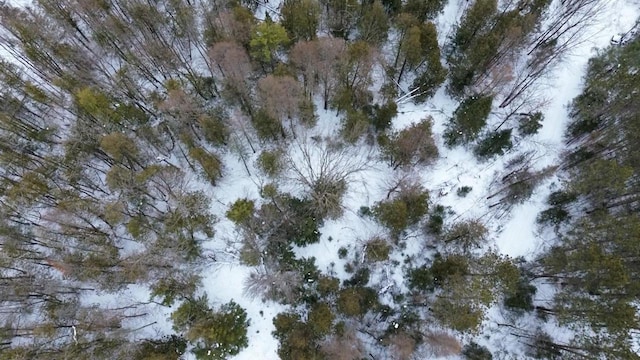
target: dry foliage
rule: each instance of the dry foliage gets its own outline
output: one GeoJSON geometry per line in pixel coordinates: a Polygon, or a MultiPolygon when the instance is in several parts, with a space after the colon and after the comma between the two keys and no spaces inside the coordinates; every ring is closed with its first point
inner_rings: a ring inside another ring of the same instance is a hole
{"type": "Polygon", "coordinates": [[[341,200],[353,175],[368,168],[370,158],[369,153],[361,148],[348,147],[342,144],[338,144],[325,141],[319,141],[311,143],[307,141],[305,136],[294,143],[286,158],[293,180],[302,185],[309,194],[317,207],[318,214],[336,218],[342,214],[341,200]]]}
{"type": "Polygon", "coordinates": [[[301,281],[299,274],[293,271],[277,271],[255,270],[245,279],[244,286],[244,295],[253,299],[257,298],[273,300],[283,300],[288,303],[295,303],[299,297],[298,286],[301,281]]]}
{"type": "Polygon", "coordinates": [[[336,85],[337,80],[336,67],[340,60],[346,54],[346,42],[342,39],[325,37],[312,41],[303,41],[296,44],[291,51],[290,56],[291,61],[303,74],[305,90],[307,94],[312,94],[319,86],[323,97],[324,105],[324,109],[327,110],[329,96],[336,85]]]}
{"type": "Polygon", "coordinates": [[[410,360],[416,348],[417,344],[416,340],[409,334],[405,332],[401,332],[392,335],[385,340],[385,344],[390,348],[394,360],[410,360]]]}
{"type": "Polygon", "coordinates": [[[365,357],[365,349],[361,341],[358,337],[354,329],[348,328],[342,336],[334,335],[325,340],[321,345],[321,350],[327,359],[338,360],[347,360],[360,359],[365,357]]]}
{"type": "Polygon", "coordinates": [[[427,332],[423,337],[425,344],[428,348],[434,357],[441,357],[457,355],[462,351],[462,346],[458,340],[453,336],[447,333],[443,332],[427,332]]]}
{"type": "Polygon", "coordinates": [[[299,105],[302,99],[300,95],[302,91],[299,83],[293,78],[289,76],[277,76],[269,75],[258,80],[258,93],[262,106],[270,116],[276,119],[283,120],[286,118],[290,119],[296,117],[299,110],[299,105]]]}

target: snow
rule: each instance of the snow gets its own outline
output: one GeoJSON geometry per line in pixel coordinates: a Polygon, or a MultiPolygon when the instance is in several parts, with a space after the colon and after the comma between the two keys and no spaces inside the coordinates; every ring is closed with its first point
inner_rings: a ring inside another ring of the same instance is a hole
{"type": "MultiPolygon", "coordinates": [[[[582,42],[572,53],[549,77],[542,89],[548,101],[543,111],[545,118],[542,129],[533,138],[521,140],[503,159],[479,163],[467,148],[459,147],[448,150],[441,141],[445,125],[457,105],[441,88],[427,104],[418,106],[408,102],[400,103],[398,116],[393,123],[394,129],[401,129],[428,116],[434,119],[434,131],[441,156],[435,164],[419,170],[417,175],[426,188],[430,190],[432,202],[450,207],[455,213],[453,220],[478,218],[486,222],[492,233],[493,245],[500,253],[513,257],[523,256],[532,259],[552,236],[538,231],[535,220],[537,215],[545,206],[545,200],[549,193],[559,186],[561,180],[556,176],[545,179],[525,203],[513,206],[507,214],[498,214],[489,208],[491,201],[486,199],[494,190],[492,184],[508,159],[526,150],[534,151],[534,168],[540,169],[557,163],[564,146],[562,137],[567,120],[567,105],[581,91],[582,79],[588,58],[595,54],[596,49],[608,46],[611,35],[629,29],[638,15],[638,6],[630,1],[615,0],[605,2],[605,10],[582,42]],[[456,190],[463,186],[472,186],[472,191],[465,197],[456,196],[456,190]]],[[[354,175],[344,201],[345,215],[337,220],[328,220],[320,230],[322,235],[319,243],[296,249],[297,257],[315,257],[319,269],[345,280],[349,275],[344,270],[344,264],[355,255],[363,252],[365,242],[375,236],[385,234],[384,229],[373,221],[357,214],[360,207],[372,205],[386,196],[387,185],[394,176],[385,164],[374,159],[371,168],[354,175]],[[348,259],[339,259],[337,252],[342,247],[348,248],[348,259]]],[[[246,298],[242,290],[244,281],[251,269],[237,264],[237,260],[232,256],[218,264],[214,263],[203,272],[204,289],[215,304],[234,300],[247,309],[251,323],[249,330],[249,347],[233,359],[277,359],[277,341],[270,335],[273,330],[272,317],[288,308],[275,303],[246,298]]],[[[260,180],[253,165],[257,154],[250,154],[251,177],[232,153],[225,156],[225,176],[211,195],[214,200],[211,211],[219,216],[216,239],[206,246],[211,249],[229,248],[239,237],[230,221],[223,218],[223,214],[234,200],[245,197],[259,201],[260,180]]],[[[482,333],[473,339],[498,354],[508,350],[510,354],[523,354],[523,348],[501,323],[511,323],[497,306],[489,311],[482,333]]],[[[450,0],[437,22],[441,45],[461,14],[468,1],[450,0]]],[[[318,102],[319,124],[305,136],[327,136],[336,135],[340,120],[333,111],[324,112],[318,102]]],[[[402,283],[402,270],[388,265],[373,269],[372,279],[388,279],[382,282],[384,291],[402,283]]],[[[570,339],[571,332],[549,321],[545,330],[557,339],[570,339]]],[[[393,258],[401,262],[404,254],[418,254],[425,249],[419,241],[407,241],[407,248],[393,258]]],[[[535,300],[542,305],[552,297],[552,289],[538,283],[540,290],[535,300]]],[[[517,326],[535,322],[534,315],[528,315],[518,320],[517,326]]],[[[292,186],[285,191],[294,191],[296,187],[292,186]]]]}

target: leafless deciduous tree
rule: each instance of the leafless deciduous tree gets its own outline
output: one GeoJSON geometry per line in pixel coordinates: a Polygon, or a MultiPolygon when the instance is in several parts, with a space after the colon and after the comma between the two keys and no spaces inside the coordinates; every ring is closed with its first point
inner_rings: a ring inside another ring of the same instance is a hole
{"type": "Polygon", "coordinates": [[[462,349],[460,342],[453,336],[445,332],[433,331],[429,331],[424,334],[423,337],[427,351],[430,352],[432,357],[446,357],[459,355],[462,349]]]}
{"type": "Polygon", "coordinates": [[[302,90],[300,84],[293,78],[289,76],[277,76],[269,75],[258,80],[258,94],[264,110],[272,117],[281,121],[288,119],[290,120],[290,129],[293,133],[293,120],[298,114],[301,101],[301,96],[302,90]]]}
{"type": "Polygon", "coordinates": [[[244,110],[251,113],[252,109],[250,94],[250,86],[248,79],[252,69],[249,57],[245,49],[235,42],[218,42],[209,50],[209,56],[219,71],[224,80],[225,88],[231,92],[231,96],[237,96],[244,110]]]}
{"type": "Polygon", "coordinates": [[[370,151],[362,147],[349,147],[343,144],[326,141],[308,141],[304,136],[293,143],[286,157],[292,179],[302,185],[313,200],[319,212],[332,218],[338,217],[342,212],[341,199],[350,181],[354,175],[370,167],[370,151]]]}
{"type": "Polygon", "coordinates": [[[264,268],[253,271],[245,280],[244,285],[244,293],[247,297],[254,298],[259,298],[285,302],[286,303],[295,303],[298,299],[300,295],[298,290],[302,280],[297,272],[293,271],[275,271],[264,268]]]}
{"type": "Polygon", "coordinates": [[[321,350],[328,358],[338,360],[349,360],[362,358],[365,356],[366,352],[365,348],[358,336],[356,332],[352,327],[348,326],[345,332],[342,336],[332,336],[326,339],[321,345],[321,350]]]}
{"type": "Polygon", "coordinates": [[[290,58],[292,63],[302,72],[305,90],[309,97],[315,92],[316,88],[320,87],[320,91],[322,95],[325,110],[327,109],[331,93],[335,88],[337,80],[336,66],[345,55],[347,46],[343,39],[324,37],[313,41],[303,41],[296,44],[291,51],[290,58]]]}

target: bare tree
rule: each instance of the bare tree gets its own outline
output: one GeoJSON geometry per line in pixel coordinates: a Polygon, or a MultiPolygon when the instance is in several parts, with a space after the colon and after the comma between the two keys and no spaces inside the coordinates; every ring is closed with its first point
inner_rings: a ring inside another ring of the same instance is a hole
{"type": "Polygon", "coordinates": [[[291,62],[302,71],[305,88],[309,96],[319,87],[321,92],[324,104],[324,110],[328,109],[329,98],[337,83],[337,65],[345,55],[347,47],[346,42],[342,39],[328,37],[324,37],[313,41],[298,42],[291,51],[291,62]]]}
{"type": "Polygon", "coordinates": [[[280,301],[287,303],[295,303],[299,298],[300,294],[298,290],[302,280],[297,272],[293,271],[274,271],[264,268],[253,271],[245,280],[244,285],[244,294],[251,298],[259,298],[280,301]]]}
{"type": "Polygon", "coordinates": [[[293,120],[298,114],[301,101],[301,88],[299,83],[293,78],[289,76],[277,76],[269,75],[258,80],[258,94],[264,110],[272,117],[281,121],[285,119],[289,119],[291,132],[295,135],[293,124],[293,120]]]}
{"type": "Polygon", "coordinates": [[[365,355],[366,350],[355,330],[351,326],[347,325],[348,326],[343,335],[339,336],[334,335],[326,339],[321,345],[321,350],[328,358],[338,360],[349,360],[363,358],[365,355]]]}
{"type": "Polygon", "coordinates": [[[250,85],[248,79],[252,70],[249,57],[245,49],[235,42],[218,42],[209,50],[209,55],[212,61],[216,64],[221,76],[223,77],[225,86],[230,92],[230,98],[237,97],[243,109],[251,115],[252,109],[250,94],[250,85]]]}
{"type": "Polygon", "coordinates": [[[286,157],[292,179],[303,186],[313,200],[319,214],[335,218],[339,217],[342,213],[341,199],[354,175],[369,168],[370,156],[370,151],[362,147],[357,148],[338,143],[331,142],[330,140],[309,142],[304,136],[293,143],[286,157]]]}

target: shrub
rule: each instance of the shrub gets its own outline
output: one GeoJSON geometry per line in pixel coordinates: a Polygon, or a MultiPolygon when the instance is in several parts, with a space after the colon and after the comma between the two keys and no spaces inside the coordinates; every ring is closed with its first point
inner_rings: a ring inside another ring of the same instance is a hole
{"type": "Polygon", "coordinates": [[[252,118],[253,125],[260,139],[265,140],[277,140],[280,136],[284,136],[284,130],[282,126],[282,122],[269,115],[267,111],[263,109],[258,109],[260,110],[256,111],[252,118]]]}
{"type": "Polygon", "coordinates": [[[374,262],[383,261],[388,260],[391,247],[386,241],[380,238],[375,238],[367,242],[366,247],[366,251],[365,253],[367,260],[374,262]]]}
{"type": "Polygon", "coordinates": [[[347,248],[343,247],[341,247],[340,249],[339,247],[338,253],[339,259],[343,259],[347,257],[348,252],[347,248]]]}
{"type": "Polygon", "coordinates": [[[321,297],[326,297],[330,295],[338,292],[340,283],[339,279],[333,277],[320,275],[316,284],[316,288],[318,292],[321,297]]]}
{"type": "Polygon", "coordinates": [[[553,206],[539,213],[536,219],[537,223],[541,224],[545,224],[558,225],[570,219],[571,217],[568,211],[562,207],[558,206],[553,206]]]}
{"type": "Polygon", "coordinates": [[[528,136],[536,134],[541,127],[542,127],[543,115],[541,112],[536,112],[532,114],[522,114],[519,119],[518,131],[521,136],[528,136]]]}
{"type": "Polygon", "coordinates": [[[351,109],[347,111],[342,127],[340,131],[341,135],[347,142],[352,143],[357,142],[360,138],[366,131],[369,125],[369,121],[367,115],[363,111],[351,109]]]}
{"type": "Polygon", "coordinates": [[[339,292],[337,302],[337,308],[339,312],[347,316],[361,316],[365,314],[370,310],[376,310],[378,303],[378,297],[376,291],[370,288],[360,287],[351,287],[342,290],[339,292]]]}
{"type": "Polygon", "coordinates": [[[262,171],[268,176],[273,178],[277,176],[281,173],[283,169],[282,156],[283,156],[282,152],[278,150],[270,151],[264,150],[259,156],[257,160],[257,164],[258,168],[262,171]]]}
{"type": "Polygon", "coordinates": [[[213,114],[209,116],[203,116],[198,119],[198,123],[204,137],[210,144],[215,145],[224,145],[228,134],[228,130],[225,125],[220,115],[213,114]]]}
{"type": "Polygon", "coordinates": [[[385,104],[381,106],[376,104],[371,107],[371,113],[369,117],[369,121],[376,131],[381,132],[386,130],[391,127],[392,121],[397,115],[397,105],[394,101],[390,101],[385,104]]]}
{"type": "Polygon", "coordinates": [[[446,214],[444,206],[440,205],[436,205],[433,210],[429,217],[426,227],[426,231],[432,234],[439,235],[442,231],[444,223],[444,218],[446,214]]]}
{"type": "Polygon", "coordinates": [[[151,294],[151,298],[162,297],[161,304],[165,306],[171,306],[178,299],[182,299],[192,297],[195,292],[200,280],[197,276],[189,276],[185,277],[177,276],[170,276],[166,277],[162,277],[150,286],[151,294]]]}
{"type": "Polygon", "coordinates": [[[432,133],[432,121],[430,117],[417,124],[413,124],[399,132],[388,136],[379,136],[379,143],[382,149],[383,158],[389,161],[389,163],[394,169],[399,167],[412,166],[419,164],[428,164],[437,158],[438,152],[432,133]]]}
{"type": "Polygon", "coordinates": [[[344,281],[344,286],[346,287],[357,286],[366,286],[368,283],[370,279],[370,271],[368,268],[364,267],[357,270],[353,276],[349,279],[344,281]]]}
{"type": "Polygon", "coordinates": [[[429,270],[433,277],[433,283],[437,288],[443,285],[449,277],[458,276],[463,276],[469,274],[469,266],[467,258],[465,256],[457,255],[452,255],[444,258],[437,254],[436,257],[432,265],[429,270]]]}
{"type": "Polygon", "coordinates": [[[222,175],[222,163],[218,157],[214,154],[210,153],[204,149],[200,147],[192,147],[189,151],[189,156],[200,164],[202,171],[206,178],[210,181],[212,185],[215,185],[217,181],[222,175]]]}
{"type": "Polygon", "coordinates": [[[391,230],[393,236],[397,237],[408,227],[417,224],[428,211],[428,203],[429,195],[428,191],[422,188],[420,184],[399,184],[400,190],[396,199],[379,202],[373,207],[373,213],[377,220],[391,230]]]}
{"type": "Polygon", "coordinates": [[[226,217],[235,223],[240,224],[244,223],[252,217],[254,213],[255,209],[254,201],[244,198],[243,199],[239,199],[234,202],[226,213],[226,217]]]}
{"type": "Polygon", "coordinates": [[[423,267],[409,269],[407,274],[408,286],[411,290],[416,289],[426,291],[432,291],[434,287],[434,277],[429,268],[423,266],[423,267]]]}
{"type": "Polygon", "coordinates": [[[442,239],[446,245],[458,247],[465,251],[467,251],[472,248],[479,248],[487,240],[488,229],[478,220],[467,220],[469,221],[458,222],[445,231],[445,232],[442,236],[442,239]]]}
{"type": "Polygon", "coordinates": [[[330,307],[325,303],[321,302],[314,305],[311,309],[309,313],[307,322],[316,336],[321,337],[327,335],[331,330],[333,322],[335,316],[332,311],[330,307]]]}
{"type": "Polygon", "coordinates": [[[300,102],[299,109],[299,119],[300,123],[309,128],[314,127],[317,123],[318,117],[316,114],[316,109],[315,105],[312,100],[308,99],[309,98],[305,98],[300,102]]]}
{"type": "Polygon", "coordinates": [[[481,346],[474,342],[471,342],[463,347],[462,354],[466,359],[471,360],[492,360],[493,356],[487,347],[481,346]]]}
{"type": "Polygon", "coordinates": [[[408,211],[406,203],[399,199],[378,203],[373,209],[374,216],[378,219],[378,221],[391,230],[394,236],[398,236],[408,225],[408,211]]]}
{"type": "Polygon", "coordinates": [[[472,187],[468,186],[465,186],[458,188],[456,192],[457,196],[462,197],[466,197],[466,195],[472,191],[472,187]]]}
{"type": "Polygon", "coordinates": [[[174,335],[169,336],[165,336],[159,339],[147,340],[142,341],[133,355],[133,360],[179,360],[185,352],[187,347],[187,343],[184,338],[174,335]]]}

